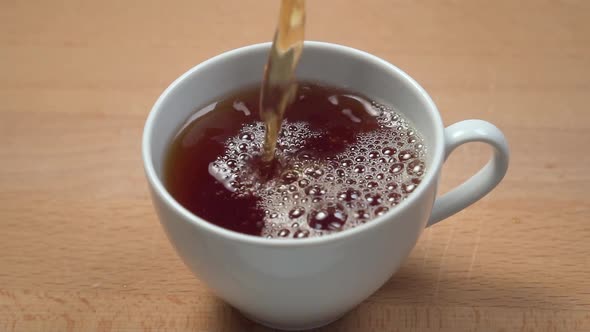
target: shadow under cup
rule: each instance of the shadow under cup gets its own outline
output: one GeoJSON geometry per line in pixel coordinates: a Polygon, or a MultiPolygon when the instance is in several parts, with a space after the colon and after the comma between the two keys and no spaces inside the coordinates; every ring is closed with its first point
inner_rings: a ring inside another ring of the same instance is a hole
{"type": "Polygon", "coordinates": [[[143,156],[153,202],[162,224],[171,242],[187,266],[220,297],[250,317],[269,326],[287,329],[299,329],[320,326],[338,318],[358,304],[388,280],[412,249],[428,220],[436,192],[436,185],[444,154],[444,138],[442,121],[434,104],[424,90],[410,77],[389,63],[361,51],[338,45],[316,42],[306,42],[301,60],[296,73],[298,79],[320,82],[358,92],[377,102],[393,107],[407,118],[426,141],[426,173],[419,187],[403,202],[386,214],[356,228],[322,237],[302,239],[268,239],[236,233],[209,223],[192,214],[177,203],[164,188],[162,178],[163,163],[167,149],[179,128],[196,109],[245,86],[260,82],[270,43],[254,45],[228,52],[201,63],[184,74],[168,87],[155,104],[147,120],[143,138],[143,156]]]}

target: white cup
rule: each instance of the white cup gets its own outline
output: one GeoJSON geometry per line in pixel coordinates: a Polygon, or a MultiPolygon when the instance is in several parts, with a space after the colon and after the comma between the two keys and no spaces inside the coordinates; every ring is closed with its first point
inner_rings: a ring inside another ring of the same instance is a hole
{"type": "Polygon", "coordinates": [[[299,79],[317,81],[359,92],[374,100],[392,106],[411,121],[424,138],[427,147],[426,172],[420,185],[409,197],[387,213],[361,226],[328,236],[302,239],[270,239],[241,234],[214,225],[189,212],[168,193],[162,182],[162,166],[167,147],[183,122],[199,107],[241,87],[260,81],[270,43],[248,46],[221,54],[194,67],[174,81],[162,94],[153,107],[144,127],[142,150],[145,170],[155,208],[168,237],[185,264],[220,297],[252,319],[268,326],[284,329],[305,329],[321,326],[337,319],[357,305],[384,284],[396,271],[412,249],[423,229],[463,209],[483,197],[501,181],[508,167],[509,151],[504,135],[492,124],[479,120],[466,120],[445,128],[435,105],[424,89],[407,74],[382,59],[352,48],[321,42],[306,42],[301,60],[296,73],[299,79]],[[437,185],[444,160],[458,145],[473,141],[489,143],[495,150],[488,164],[471,178],[450,192],[435,200],[437,185]]]}

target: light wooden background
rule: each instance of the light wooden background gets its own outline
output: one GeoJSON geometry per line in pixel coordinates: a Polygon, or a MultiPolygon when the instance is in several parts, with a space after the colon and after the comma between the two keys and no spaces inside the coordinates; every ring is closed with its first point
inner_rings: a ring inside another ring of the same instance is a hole
{"type": "MultiPolygon", "coordinates": [[[[115,0],[89,1],[76,0],[34,1],[0,0],[0,331],[265,331],[219,300],[185,268],[167,241],[150,204],[140,157],[140,139],[144,121],[155,99],[173,79],[197,63],[223,51],[272,38],[278,0],[155,1],[115,0]]],[[[394,63],[421,82],[439,106],[446,125],[467,118],[481,118],[497,124],[505,132],[513,152],[510,170],[504,182],[491,194],[467,210],[427,230],[397,275],[355,310],[323,331],[590,331],[590,66],[590,0],[370,0],[309,0],[308,39],[330,41],[366,50],[394,63]]],[[[474,143],[454,153],[444,168],[443,191],[459,183],[486,161],[489,149],[474,143]]]]}

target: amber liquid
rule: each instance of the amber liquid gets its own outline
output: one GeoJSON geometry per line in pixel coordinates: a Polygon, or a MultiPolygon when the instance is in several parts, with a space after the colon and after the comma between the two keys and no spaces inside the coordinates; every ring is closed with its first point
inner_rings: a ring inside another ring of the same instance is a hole
{"type": "Polygon", "coordinates": [[[297,88],[294,73],[302,51],[304,39],[305,9],[305,0],[282,0],[278,25],[265,69],[260,95],[260,115],[265,123],[266,131],[264,142],[264,152],[262,157],[263,161],[269,163],[274,159],[276,145],[285,110],[293,101],[297,88]]]}
{"type": "Polygon", "coordinates": [[[422,139],[401,116],[391,108],[375,103],[355,92],[309,82],[296,83],[294,73],[303,48],[305,12],[304,0],[282,0],[279,22],[260,86],[245,88],[210,104],[191,116],[172,142],[165,164],[165,185],[177,201],[191,212],[213,224],[245,234],[281,238],[301,238],[324,235],[355,227],[387,212],[413,192],[420,183],[425,168],[422,139]]]}
{"type": "Polygon", "coordinates": [[[260,86],[244,88],[214,102],[193,114],[179,131],[168,150],[164,171],[164,182],[171,195],[185,208],[207,221],[230,230],[246,234],[279,238],[300,238],[325,235],[358,226],[394,208],[418,187],[425,170],[423,142],[420,136],[402,116],[390,108],[373,102],[361,94],[339,88],[301,81],[293,102],[285,112],[274,159],[277,166],[269,173],[261,174],[260,157],[264,149],[265,128],[259,102],[260,86]]]}

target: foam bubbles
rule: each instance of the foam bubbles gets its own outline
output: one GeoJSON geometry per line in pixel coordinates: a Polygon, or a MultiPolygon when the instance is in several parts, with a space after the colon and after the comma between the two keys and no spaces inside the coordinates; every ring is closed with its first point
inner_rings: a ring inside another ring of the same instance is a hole
{"type": "Polygon", "coordinates": [[[275,156],[281,165],[280,174],[267,181],[261,181],[251,167],[250,160],[261,153],[264,139],[264,125],[258,122],[245,125],[239,133],[227,141],[225,154],[209,165],[209,173],[237,196],[255,196],[259,198],[259,208],[266,212],[261,236],[275,238],[303,238],[323,235],[355,227],[387,213],[416,190],[426,169],[424,158],[425,150],[423,139],[402,117],[390,108],[379,104],[372,103],[380,129],[358,133],[356,142],[351,144],[342,152],[317,160],[312,151],[304,151],[307,140],[318,138],[326,133],[312,130],[306,123],[284,121],[275,156]]]}

